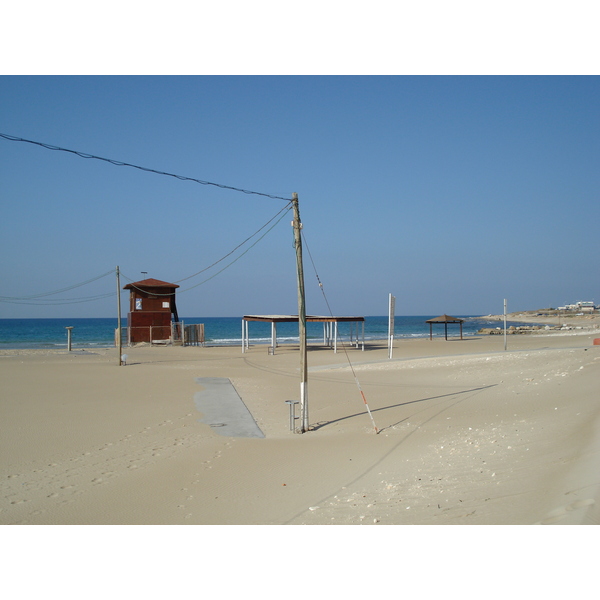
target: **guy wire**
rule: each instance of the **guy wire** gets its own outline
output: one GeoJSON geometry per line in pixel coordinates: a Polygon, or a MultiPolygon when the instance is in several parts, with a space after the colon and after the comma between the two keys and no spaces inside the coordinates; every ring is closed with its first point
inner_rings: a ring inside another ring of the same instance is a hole
{"type": "MultiPolygon", "coordinates": [[[[347,351],[346,345],[340,337],[340,341],[353,376],[370,418],[376,434],[378,435],[379,431],[376,426],[365,396],[347,351]]],[[[322,293],[331,317],[334,318],[329,302],[325,293],[323,285],[319,277],[312,255],[308,246],[304,232],[302,231],[301,233],[310,259],[314,270],[317,281],[322,293]]]]}

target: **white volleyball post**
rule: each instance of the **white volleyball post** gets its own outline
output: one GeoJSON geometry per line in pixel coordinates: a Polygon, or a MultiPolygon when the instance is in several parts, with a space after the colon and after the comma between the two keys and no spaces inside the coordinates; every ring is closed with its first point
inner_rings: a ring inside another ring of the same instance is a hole
{"type": "Polygon", "coordinates": [[[389,297],[389,308],[388,331],[388,344],[389,358],[392,359],[393,350],[394,328],[395,301],[395,298],[390,292],[389,297]]]}
{"type": "Polygon", "coordinates": [[[116,276],[117,298],[117,348],[119,360],[119,366],[124,366],[125,361],[122,357],[122,343],[121,320],[121,297],[120,274],[120,270],[118,264],[116,267],[116,276]]]}
{"type": "Polygon", "coordinates": [[[508,350],[507,349],[507,301],[508,300],[504,299],[504,351],[508,350]]]}

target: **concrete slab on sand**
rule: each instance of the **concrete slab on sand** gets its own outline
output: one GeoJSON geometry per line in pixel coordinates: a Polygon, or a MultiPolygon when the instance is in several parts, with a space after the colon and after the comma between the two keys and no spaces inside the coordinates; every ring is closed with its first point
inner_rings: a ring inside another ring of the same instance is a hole
{"type": "Polygon", "coordinates": [[[261,438],[265,437],[228,378],[205,377],[196,379],[203,389],[194,395],[194,402],[196,407],[204,416],[200,420],[210,426],[220,435],[231,437],[252,437],[261,438]]]}

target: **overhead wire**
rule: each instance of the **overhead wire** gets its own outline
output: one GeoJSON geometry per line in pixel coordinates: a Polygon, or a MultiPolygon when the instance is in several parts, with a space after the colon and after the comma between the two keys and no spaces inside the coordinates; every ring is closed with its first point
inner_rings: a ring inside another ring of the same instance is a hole
{"type": "Polygon", "coordinates": [[[77,298],[65,299],[28,300],[8,300],[0,299],[0,302],[5,302],[5,303],[26,305],[49,306],[55,306],[90,302],[102,299],[116,296],[116,292],[109,293],[93,296],[77,298]]]}
{"type": "Polygon", "coordinates": [[[37,141],[30,140],[7,134],[0,133],[0,137],[9,141],[22,142],[39,146],[51,150],[64,152],[73,154],[86,159],[93,159],[107,162],[116,166],[123,166],[137,169],[143,171],[171,177],[184,181],[194,182],[203,185],[216,187],[244,193],[251,195],[255,195],[289,202],[289,198],[285,198],[280,196],[235,187],[171,173],[116,160],[98,156],[37,141]]]}
{"type": "MultiPolygon", "coordinates": [[[[176,281],[174,283],[179,283],[185,281],[194,277],[210,269],[227,258],[251,239],[266,227],[280,214],[291,208],[291,202],[282,209],[268,221],[255,232],[238,245],[232,250],[227,254],[210,265],[199,271],[193,274],[176,281]]],[[[277,223],[280,221],[278,219],[277,223]]]]}
{"type": "MultiPolygon", "coordinates": [[[[340,338],[340,341],[353,376],[355,383],[356,384],[371,421],[376,434],[380,432],[379,431],[375,423],[366,398],[359,381],[350,358],[344,341],[340,338]]],[[[306,240],[305,232],[302,229],[301,234],[315,273],[316,278],[329,312],[331,318],[335,318],[332,311],[322,283],[318,274],[313,258],[306,240]]]]}
{"type": "MultiPolygon", "coordinates": [[[[180,293],[196,287],[215,277],[237,261],[261,240],[282,219],[285,213],[291,206],[290,198],[235,187],[171,173],[94,155],[80,151],[64,148],[50,144],[27,139],[7,134],[0,133],[0,138],[11,141],[33,144],[50,150],[59,151],[73,154],[83,158],[99,160],[118,166],[125,166],[143,171],[171,177],[181,180],[194,182],[202,185],[213,186],[220,188],[284,201],[289,203],[258,230],[237,246],[230,252],[211,265],[194,274],[179,280],[184,281],[205,272],[227,258],[271,223],[280,213],[284,213],[262,236],[243,253],[225,267],[209,278],[185,290],[180,290],[180,293]]],[[[0,296],[1,302],[16,303],[43,304],[43,302],[31,302],[35,299],[64,292],[92,282],[113,272],[112,270],[98,277],[79,284],[51,292],[22,297],[0,296]]],[[[64,300],[63,303],[70,303],[88,301],[102,297],[107,297],[114,294],[103,295],[85,300],[81,299],[75,300],[64,300]]],[[[163,294],[168,297],[173,294],[163,294]]]]}
{"type": "Polygon", "coordinates": [[[87,285],[109,275],[114,273],[114,269],[85,281],[57,290],[26,296],[0,296],[0,302],[12,304],[47,306],[54,306],[95,301],[116,295],[116,292],[91,296],[75,298],[48,298],[48,296],[56,295],[62,293],[87,285]]]}
{"type": "Polygon", "coordinates": [[[100,275],[80,283],[75,284],[58,290],[36,294],[28,296],[0,296],[0,301],[19,300],[31,300],[41,298],[47,296],[55,295],[61,293],[86,285],[114,273],[114,269],[100,275]]]}
{"type": "MultiPolygon", "coordinates": [[[[279,215],[279,219],[256,240],[243,252],[228,264],[211,276],[196,284],[187,288],[178,291],[177,294],[181,294],[197,287],[211,280],[231,266],[241,258],[248,252],[266,236],[285,216],[286,211],[290,209],[291,203],[280,211],[257,231],[226,255],[208,267],[195,274],[178,281],[183,281],[202,273],[206,271],[222,261],[229,256],[268,225],[279,215]]],[[[127,280],[131,282],[128,286],[139,291],[145,291],[135,285],[134,279],[132,279],[121,272],[121,275],[127,280]]],[[[173,292],[164,294],[153,292],[157,296],[174,296],[173,292]]]]}
{"type": "Polygon", "coordinates": [[[266,236],[285,216],[285,211],[274,224],[259,238],[242,253],[232,261],[216,273],[210,277],[197,284],[186,289],[181,291],[188,291],[203,284],[212,279],[218,275],[231,266],[241,258],[248,252],[266,236]]]}

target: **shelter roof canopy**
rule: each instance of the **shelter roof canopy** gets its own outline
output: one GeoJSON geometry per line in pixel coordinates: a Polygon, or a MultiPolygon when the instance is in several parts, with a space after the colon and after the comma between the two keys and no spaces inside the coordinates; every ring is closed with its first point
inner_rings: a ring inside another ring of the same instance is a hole
{"type": "MultiPolygon", "coordinates": [[[[245,315],[242,320],[251,321],[278,322],[298,322],[298,315],[245,315]]],[[[364,321],[364,317],[360,316],[341,317],[339,316],[312,316],[306,315],[306,322],[360,322],[364,321]]]]}
{"type": "Polygon", "coordinates": [[[425,323],[460,323],[464,322],[464,319],[456,318],[445,314],[425,321],[427,322],[425,323]]]}

